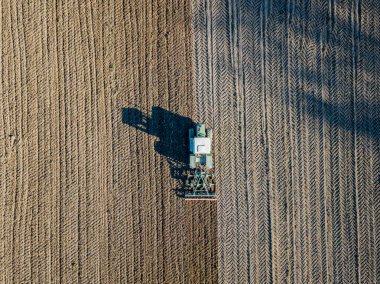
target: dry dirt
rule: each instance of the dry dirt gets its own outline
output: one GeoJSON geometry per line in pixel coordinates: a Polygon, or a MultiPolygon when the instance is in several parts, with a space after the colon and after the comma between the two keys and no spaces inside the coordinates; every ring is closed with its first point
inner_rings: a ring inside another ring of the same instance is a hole
{"type": "Polygon", "coordinates": [[[380,2],[375,0],[354,1],[342,0],[249,1],[245,0],[214,1],[208,0],[192,0],[194,47],[196,105],[206,105],[206,113],[196,113],[200,118],[205,117],[214,130],[215,161],[216,181],[219,185],[218,215],[219,283],[378,283],[380,279],[380,93],[380,2]]]}
{"type": "Polygon", "coordinates": [[[116,0],[104,1],[35,1],[0,1],[1,62],[0,107],[0,189],[0,283],[7,283],[199,283],[217,283],[216,203],[187,203],[176,198],[173,190],[179,186],[182,166],[186,158],[185,145],[193,110],[192,41],[190,4],[187,0],[127,1],[116,0]]]}
{"type": "Polygon", "coordinates": [[[169,0],[49,1],[0,1],[0,69],[0,283],[78,283],[331,283],[378,283],[380,278],[380,131],[379,127],[380,61],[380,2],[376,0],[215,1],[207,0],[169,0]],[[174,196],[186,169],[187,128],[195,121],[204,121],[214,128],[215,172],[218,185],[218,203],[200,202],[188,203],[174,196]]]}

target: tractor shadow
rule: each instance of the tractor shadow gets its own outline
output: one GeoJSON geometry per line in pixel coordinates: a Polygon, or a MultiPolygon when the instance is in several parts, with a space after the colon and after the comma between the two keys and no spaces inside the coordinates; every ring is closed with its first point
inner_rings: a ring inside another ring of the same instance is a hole
{"type": "Polygon", "coordinates": [[[183,190],[183,186],[189,169],[188,164],[188,152],[187,150],[189,146],[188,135],[188,130],[194,123],[190,118],[177,114],[157,106],[152,107],[151,115],[147,114],[136,108],[122,108],[122,122],[140,131],[158,138],[158,141],[155,142],[154,148],[157,153],[166,158],[169,164],[171,177],[180,181],[181,187],[173,190],[179,195],[183,190]]]}

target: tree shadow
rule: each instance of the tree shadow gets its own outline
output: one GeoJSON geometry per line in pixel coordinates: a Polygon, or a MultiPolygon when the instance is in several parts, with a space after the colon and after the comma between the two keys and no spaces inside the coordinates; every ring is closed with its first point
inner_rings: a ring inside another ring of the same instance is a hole
{"type": "MultiPolygon", "coordinates": [[[[327,88],[330,96],[330,101],[323,101],[321,91],[317,93],[305,92],[301,90],[285,91],[281,95],[277,92],[269,93],[272,99],[280,101],[284,99],[288,103],[288,107],[295,108],[294,113],[302,114],[301,101],[306,105],[307,114],[315,119],[326,122],[335,129],[340,129],[368,137],[378,143],[380,138],[379,119],[380,108],[377,98],[373,99],[372,103],[365,97],[363,91],[358,90],[355,99],[353,93],[356,86],[351,82],[338,81],[345,77],[350,79],[350,75],[361,61],[372,62],[380,60],[373,48],[380,45],[380,39],[369,32],[360,28],[360,23],[354,23],[341,18],[329,10],[327,5],[313,7],[313,11],[307,8],[312,2],[306,1],[301,4],[291,3],[287,1],[272,1],[268,7],[264,6],[264,1],[241,0],[237,5],[225,2],[227,11],[221,11],[228,15],[232,12],[227,8],[231,5],[239,11],[239,24],[242,30],[252,30],[251,35],[259,35],[261,41],[265,40],[266,47],[288,54],[291,49],[300,55],[306,53],[308,48],[317,49],[319,60],[318,70],[313,70],[311,66],[300,63],[297,69],[298,80],[304,80],[308,86],[317,85],[321,88],[327,88]],[[342,100],[338,102],[335,92],[328,88],[337,88],[339,84],[344,86],[347,93],[342,100]],[[284,37],[278,37],[269,36],[277,30],[270,31],[270,28],[276,23],[284,27],[284,37]],[[288,33],[293,32],[299,46],[289,46],[288,33]],[[249,21],[243,17],[250,15],[255,15],[255,22],[249,21]],[[331,70],[322,72],[320,66],[322,60],[325,68],[331,68],[331,70]],[[335,81],[327,82],[328,71],[335,81]],[[289,103],[290,99],[296,99],[300,101],[294,105],[289,103]],[[260,17],[260,10],[266,15],[264,19],[260,17]],[[320,83],[323,75],[324,82],[320,83]]],[[[195,18],[211,21],[212,33],[218,32],[223,33],[225,29],[230,33],[234,30],[229,18],[206,14],[204,9],[195,10],[195,18]]],[[[360,68],[365,75],[367,88],[376,89],[376,74],[373,64],[362,64],[360,68]]],[[[248,67],[243,60],[242,65],[242,71],[247,78],[251,75],[248,67]]],[[[196,32],[204,32],[210,25],[196,25],[196,32]]],[[[252,48],[251,55],[261,59],[263,54],[256,54],[252,46],[244,46],[247,50],[252,48]]],[[[289,75],[288,62],[286,58],[283,67],[285,76],[289,75]]],[[[283,60],[282,54],[270,54],[271,59],[283,60]]],[[[345,9],[350,10],[354,8],[344,7],[349,4],[340,3],[337,7],[341,10],[345,9]]],[[[267,55],[265,61],[267,65],[270,60],[267,55]]],[[[214,57],[215,63],[220,59],[214,57]]],[[[273,86],[279,87],[276,81],[273,86]]],[[[264,91],[260,94],[265,97],[264,91]]],[[[215,36],[211,34],[207,36],[215,36]]]]}
{"type": "MultiPolygon", "coordinates": [[[[375,114],[372,114],[367,111],[362,112],[354,121],[354,110],[350,110],[350,106],[336,103],[327,103],[320,98],[308,93],[305,93],[300,96],[300,100],[304,101],[306,110],[308,114],[315,119],[328,122],[332,127],[353,133],[356,131],[357,135],[366,136],[378,143],[380,139],[380,134],[376,120],[375,114]]],[[[368,103],[360,100],[356,104],[356,108],[360,110],[368,110],[372,107],[368,103]]]]}
{"type": "Polygon", "coordinates": [[[193,121],[189,118],[169,111],[160,107],[154,106],[152,108],[151,115],[147,114],[136,108],[122,108],[122,122],[137,129],[138,130],[158,138],[159,140],[155,142],[154,148],[157,153],[165,157],[169,164],[171,177],[181,182],[181,187],[178,189],[174,189],[177,193],[183,189],[184,180],[189,169],[188,164],[188,152],[187,150],[189,146],[188,135],[188,129],[193,125],[193,121]]]}

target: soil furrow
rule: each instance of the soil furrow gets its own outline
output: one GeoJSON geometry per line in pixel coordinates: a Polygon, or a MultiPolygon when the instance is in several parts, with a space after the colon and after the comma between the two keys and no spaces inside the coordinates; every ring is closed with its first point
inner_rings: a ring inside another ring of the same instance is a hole
{"type": "MultiPolygon", "coordinates": [[[[236,63],[236,43],[237,37],[234,25],[233,2],[222,2],[212,3],[213,27],[212,34],[216,36],[213,42],[213,58],[216,62],[213,65],[213,75],[215,86],[213,93],[216,113],[214,120],[215,135],[215,153],[216,179],[221,181],[218,188],[219,195],[218,200],[218,220],[220,249],[219,254],[223,260],[219,259],[219,281],[222,283],[234,283],[238,282],[239,272],[239,245],[238,241],[239,235],[238,231],[239,221],[238,217],[239,180],[237,176],[238,164],[242,161],[238,161],[239,149],[241,146],[239,139],[238,116],[238,98],[241,94],[237,92],[236,63]],[[221,182],[228,178],[228,183],[221,182]],[[229,208],[230,210],[224,210],[221,208],[229,208]]],[[[246,270],[246,265],[241,268],[246,270]]]]}
{"type": "Polygon", "coordinates": [[[377,279],[376,270],[376,236],[377,226],[373,221],[374,212],[377,210],[377,201],[376,194],[372,196],[371,191],[376,192],[376,181],[374,178],[376,171],[376,160],[378,160],[379,153],[376,144],[378,144],[378,136],[373,123],[376,119],[376,115],[372,106],[376,106],[376,74],[376,65],[380,60],[379,55],[376,51],[376,45],[368,38],[376,36],[374,27],[376,24],[376,20],[378,5],[371,1],[366,1],[361,4],[360,33],[356,34],[358,42],[357,67],[356,73],[357,87],[354,110],[355,116],[355,160],[356,166],[355,170],[356,188],[356,207],[358,232],[357,247],[358,282],[370,282],[376,283],[377,279]],[[360,132],[364,130],[372,135],[361,135],[360,132]]]}
{"type": "Polygon", "coordinates": [[[270,267],[268,266],[270,262],[269,252],[270,240],[267,233],[269,224],[266,210],[267,206],[266,204],[268,192],[265,173],[266,164],[264,132],[262,115],[263,87],[261,60],[263,56],[260,41],[262,30],[261,15],[263,8],[259,2],[251,3],[247,1],[242,1],[241,6],[241,38],[243,78],[243,92],[245,103],[245,115],[246,161],[247,165],[246,176],[247,197],[246,202],[248,223],[249,245],[247,258],[249,264],[248,281],[261,283],[270,280],[265,278],[270,267]]]}
{"type": "Polygon", "coordinates": [[[29,282],[160,283],[377,283],[380,276],[379,199],[379,79],[380,74],[379,27],[379,2],[372,0],[247,1],[174,0],[136,1],[128,0],[51,2],[39,1],[0,2],[0,63],[2,67],[0,89],[0,282],[9,283],[29,282]],[[214,162],[218,202],[188,202],[175,196],[188,170],[188,129],[195,122],[204,122],[213,129],[214,162]]]}

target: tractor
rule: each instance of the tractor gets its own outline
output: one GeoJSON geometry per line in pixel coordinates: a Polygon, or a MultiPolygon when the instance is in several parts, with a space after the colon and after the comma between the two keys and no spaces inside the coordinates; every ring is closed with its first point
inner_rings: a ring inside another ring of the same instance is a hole
{"type": "Polygon", "coordinates": [[[189,165],[191,172],[187,177],[185,185],[185,192],[183,197],[188,200],[216,200],[215,186],[214,177],[212,171],[213,167],[212,150],[212,129],[207,129],[205,124],[198,123],[189,129],[189,140],[190,144],[189,165]]]}

